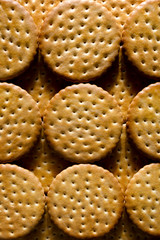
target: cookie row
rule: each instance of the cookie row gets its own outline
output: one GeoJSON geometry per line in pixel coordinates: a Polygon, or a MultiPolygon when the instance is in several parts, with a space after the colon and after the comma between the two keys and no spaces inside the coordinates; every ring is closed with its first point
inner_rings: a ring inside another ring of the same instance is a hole
{"type": "MultiPolygon", "coordinates": [[[[74,85],[63,90],[54,96],[48,105],[44,119],[44,128],[49,141],[55,150],[57,150],[65,159],[78,162],[92,162],[100,159],[113,149],[119,139],[121,133],[122,119],[119,108],[116,101],[109,93],[94,85],[86,84],[80,84],[78,85],[74,85]]],[[[41,117],[36,103],[26,91],[15,85],[6,83],[0,83],[0,90],[1,99],[0,118],[0,162],[8,162],[16,160],[30,150],[38,138],[41,128],[41,117]]]]}
{"type": "MultiPolygon", "coordinates": [[[[95,165],[85,164],[79,164],[68,168],[59,173],[52,182],[46,199],[49,213],[52,219],[57,226],[72,237],[81,238],[91,238],[107,234],[117,223],[121,216],[124,205],[124,197],[117,179],[109,171],[95,165]]],[[[0,164],[0,202],[1,216],[0,237],[4,239],[11,239],[23,236],[31,232],[38,223],[43,215],[45,204],[45,197],[43,189],[37,177],[31,172],[15,165],[5,164],[0,164]]],[[[141,169],[133,176],[128,185],[125,194],[125,205],[130,217],[137,226],[142,230],[152,235],[160,236],[159,224],[160,220],[159,215],[159,196],[160,166],[159,162],[145,166],[141,169]]]]}
{"type": "MultiPolygon", "coordinates": [[[[67,87],[58,92],[49,102],[43,117],[45,134],[51,146],[65,159],[70,161],[82,163],[89,162],[93,162],[101,159],[113,150],[120,138],[122,126],[124,120],[119,107],[115,99],[106,91],[96,85],[86,84],[79,84],[67,87]]],[[[36,103],[28,93],[19,87],[12,84],[0,83],[0,90],[1,97],[0,120],[0,162],[9,162],[19,158],[31,149],[40,134],[41,126],[41,117],[36,103]]],[[[159,115],[160,114],[159,99],[160,84],[156,83],[150,85],[139,92],[132,102],[129,107],[127,119],[127,125],[129,134],[135,145],[151,159],[160,159],[160,138],[159,115]]]]}
{"type": "MultiPolygon", "coordinates": [[[[145,0],[124,0],[126,1],[120,0],[119,1],[113,0],[109,0],[111,1],[105,0],[98,0],[95,2],[98,2],[111,12],[115,19],[121,30],[122,31],[124,25],[126,20],[131,12],[133,11],[135,7],[139,5],[140,3],[144,1],[145,0]]],[[[50,11],[58,4],[63,2],[65,0],[54,0],[56,1],[48,0],[45,1],[41,0],[35,0],[27,1],[27,2],[23,0],[19,0],[17,1],[21,4],[29,11],[35,22],[38,27],[39,28],[40,28],[49,11],[50,11]]]]}
{"type": "MultiPolygon", "coordinates": [[[[47,199],[47,204],[51,217],[61,229],[73,236],[81,238],[99,236],[109,232],[118,221],[122,213],[124,202],[124,198],[117,180],[109,171],[95,165],[86,165],[80,164],[68,168],[60,173],[53,181],[50,188],[47,199]]],[[[7,239],[11,239],[23,236],[29,233],[37,224],[43,215],[45,203],[45,196],[41,185],[37,177],[31,172],[15,165],[5,164],[6,165],[0,164],[0,205],[1,213],[0,217],[1,221],[0,230],[0,238],[7,239]]]]}
{"type": "Polygon", "coordinates": [[[124,41],[124,47],[128,57],[139,70],[151,77],[159,78],[159,35],[158,31],[159,21],[159,9],[160,1],[154,0],[148,0],[138,6],[127,18],[123,33],[121,38],[121,31],[115,19],[111,13],[102,3],[95,1],[79,0],[65,0],[54,6],[46,16],[44,21],[40,29],[40,36],[38,41],[38,30],[32,18],[25,8],[18,3],[8,0],[1,0],[0,4],[1,6],[0,22],[1,26],[1,36],[0,40],[1,46],[1,63],[0,79],[3,81],[15,77],[25,70],[33,59],[39,42],[39,46],[46,62],[52,70],[67,80],[78,82],[84,82],[92,80],[98,77],[110,67],[118,53],[121,39],[124,41]]]}
{"type": "MultiPolygon", "coordinates": [[[[101,88],[90,84],[79,84],[67,87],[55,95],[51,100],[46,109],[44,116],[44,127],[45,133],[50,144],[64,159],[75,162],[93,162],[101,159],[115,147],[120,138],[123,120],[119,107],[113,97],[101,88]]],[[[160,104],[159,106],[160,99],[159,95],[160,89],[160,83],[156,83],[150,85],[139,92],[135,98],[132,101],[129,107],[127,117],[127,127],[130,137],[133,141],[139,150],[141,150],[151,161],[160,159],[160,104]]]]}
{"type": "Polygon", "coordinates": [[[52,183],[48,195],[48,206],[51,217],[58,227],[73,237],[84,238],[91,238],[102,235],[110,230],[121,215],[124,202],[128,213],[133,222],[143,231],[155,236],[160,236],[160,230],[159,225],[160,221],[159,212],[160,190],[159,188],[160,178],[160,163],[156,163],[147,165],[141,169],[133,176],[128,185],[125,194],[125,202],[118,183],[111,173],[104,169],[94,165],[87,165],[85,164],[75,165],[66,169],[59,174],[52,183]]]}

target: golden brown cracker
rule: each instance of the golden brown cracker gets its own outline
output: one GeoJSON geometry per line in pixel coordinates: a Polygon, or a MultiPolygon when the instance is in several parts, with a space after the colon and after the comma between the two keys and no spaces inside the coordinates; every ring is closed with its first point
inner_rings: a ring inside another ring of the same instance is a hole
{"type": "Polygon", "coordinates": [[[79,84],[66,87],[54,96],[49,103],[44,116],[44,127],[47,138],[53,148],[57,151],[67,160],[75,162],[91,162],[99,160],[112,150],[118,141],[121,133],[122,121],[121,114],[116,102],[112,96],[101,88],[90,84],[79,84]]]}
{"type": "Polygon", "coordinates": [[[30,64],[34,57],[36,53],[37,45],[37,29],[35,24],[32,18],[29,14],[25,9],[25,8],[15,1],[7,0],[1,0],[0,3],[0,64],[0,80],[2,81],[10,79],[15,77],[28,68],[30,64]]]}
{"type": "Polygon", "coordinates": [[[131,219],[139,228],[148,233],[152,235],[159,236],[160,234],[159,224],[160,220],[159,213],[159,199],[160,199],[159,195],[160,189],[159,190],[160,172],[160,163],[157,163],[153,164],[147,165],[138,171],[133,177],[129,183],[126,191],[125,196],[126,207],[131,219]]]}
{"type": "Polygon", "coordinates": [[[154,78],[160,77],[160,38],[159,30],[160,20],[160,1],[154,0],[147,0],[142,3],[132,12],[128,18],[124,27],[123,36],[124,47],[127,55],[130,61],[141,71],[147,75],[154,78]]]}
{"type": "Polygon", "coordinates": [[[160,110],[159,103],[159,99],[160,83],[156,83],[150,85],[139,92],[133,100],[129,107],[127,125],[130,136],[136,145],[138,149],[139,149],[152,159],[153,158],[160,159],[160,138],[159,115],[160,110]]]}
{"type": "Polygon", "coordinates": [[[19,158],[33,147],[40,133],[41,125],[41,120],[39,110],[36,103],[30,95],[26,91],[19,87],[15,85],[6,83],[0,83],[0,95],[1,99],[0,104],[0,162],[4,162],[13,161],[19,158]]]}
{"type": "Polygon", "coordinates": [[[15,165],[5,164],[1,164],[0,167],[0,213],[1,211],[0,218],[0,238],[7,239],[11,239],[19,237],[24,235],[30,232],[36,225],[40,220],[44,211],[44,192],[40,183],[38,179],[34,174],[27,170],[19,167],[15,165]]]}
{"type": "Polygon", "coordinates": [[[70,235],[75,237],[82,238],[89,238],[103,235],[111,230],[117,222],[121,215],[123,207],[123,195],[119,184],[117,180],[109,171],[95,165],[83,164],[78,165],[74,165],[70,167],[58,174],[51,184],[48,194],[48,203],[49,213],[53,221],[64,231],[70,235]]]}
{"type": "Polygon", "coordinates": [[[120,33],[115,20],[112,16],[110,12],[105,9],[101,4],[93,1],[81,0],[68,0],[59,4],[49,12],[41,28],[40,47],[44,59],[53,71],[70,80],[75,82],[91,80],[101,75],[112,63],[118,53],[120,41],[120,33]]]}

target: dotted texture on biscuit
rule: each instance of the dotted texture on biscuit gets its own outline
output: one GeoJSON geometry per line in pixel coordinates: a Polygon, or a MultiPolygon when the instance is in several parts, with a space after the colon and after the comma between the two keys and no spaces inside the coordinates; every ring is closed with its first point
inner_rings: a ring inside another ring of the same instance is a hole
{"type": "Polygon", "coordinates": [[[15,1],[7,0],[0,0],[0,80],[6,80],[14,77],[18,75],[28,67],[33,58],[36,53],[37,43],[37,31],[36,26],[32,18],[29,14],[25,9],[25,8],[15,1]]]}
{"type": "Polygon", "coordinates": [[[151,77],[160,77],[160,20],[160,1],[154,0],[148,0],[138,6],[130,15],[126,22],[124,29],[123,35],[124,47],[126,51],[127,56],[138,69],[151,77]]]}
{"type": "Polygon", "coordinates": [[[40,133],[41,125],[41,120],[39,110],[36,103],[28,93],[24,90],[19,87],[12,84],[2,83],[0,85],[0,100],[1,98],[0,105],[0,162],[12,161],[18,158],[28,151],[29,151],[37,139],[40,133]]]}
{"type": "Polygon", "coordinates": [[[51,185],[50,189],[48,193],[48,202],[49,212],[53,221],[62,229],[69,234],[73,236],[81,238],[88,237],[93,237],[102,235],[110,231],[117,222],[121,214],[123,207],[123,196],[119,185],[117,180],[110,172],[99,167],[94,165],[85,165],[81,164],[79,165],[75,165],[61,172],[53,181],[51,185]]]}
{"type": "Polygon", "coordinates": [[[45,5],[45,1],[43,0],[35,0],[37,1],[31,0],[17,0],[21,5],[25,7],[28,12],[29,12],[38,28],[38,30],[43,22],[46,11],[45,5]]]}
{"type": "Polygon", "coordinates": [[[37,178],[34,174],[29,171],[19,167],[15,165],[11,165],[7,164],[5,165],[1,164],[0,167],[0,238],[6,239],[10,239],[19,237],[24,235],[30,232],[40,220],[44,211],[44,193],[41,185],[37,178]]]}
{"type": "MultiPolygon", "coordinates": [[[[145,0],[118,0],[120,1],[114,0],[109,0],[111,1],[105,0],[95,0],[98,2],[108,9],[112,14],[115,18],[121,29],[123,29],[124,24],[126,20],[131,12],[136,7],[142,2],[145,0]]],[[[18,0],[18,2],[24,6],[29,12],[33,18],[38,27],[40,27],[48,13],[50,11],[60,3],[61,3],[65,0],[35,0],[37,1],[31,0],[18,0]]]]}
{"type": "Polygon", "coordinates": [[[159,229],[160,221],[159,211],[160,191],[160,164],[156,163],[158,164],[153,164],[147,165],[143,168],[137,172],[131,180],[127,188],[126,195],[125,197],[127,210],[130,216],[133,221],[139,228],[148,233],[155,236],[160,235],[160,227],[159,229]]]}
{"type": "Polygon", "coordinates": [[[48,11],[52,10],[56,5],[62,1],[63,0],[16,0],[22,5],[23,5],[33,18],[38,28],[39,31],[41,27],[41,26],[44,21],[44,20],[48,13],[48,11]]]}
{"type": "Polygon", "coordinates": [[[140,3],[144,1],[144,0],[111,0],[96,0],[99,2],[108,9],[112,13],[116,20],[119,25],[120,25],[121,29],[122,30],[125,23],[129,15],[140,3]]]}
{"type": "Polygon", "coordinates": [[[78,162],[92,162],[96,160],[99,160],[109,152],[111,151],[118,141],[121,133],[122,123],[122,119],[119,107],[113,97],[109,93],[94,85],[86,84],[81,84],[77,85],[73,85],[62,90],[52,98],[46,110],[44,117],[44,127],[47,138],[53,148],[61,154],[68,160],[78,162]]]}
{"type": "Polygon", "coordinates": [[[133,100],[129,108],[127,125],[130,136],[138,148],[150,157],[153,158],[160,159],[160,103],[160,93],[159,95],[160,89],[160,83],[155,83],[157,84],[152,84],[145,88],[140,92],[137,95],[133,100]]]}
{"type": "Polygon", "coordinates": [[[41,36],[40,47],[45,60],[54,71],[68,79],[75,81],[87,81],[101,75],[111,64],[118,52],[120,40],[120,34],[115,20],[109,11],[100,4],[93,1],[80,0],[75,0],[71,1],[65,1],[57,5],[47,16],[41,29],[41,36]]]}

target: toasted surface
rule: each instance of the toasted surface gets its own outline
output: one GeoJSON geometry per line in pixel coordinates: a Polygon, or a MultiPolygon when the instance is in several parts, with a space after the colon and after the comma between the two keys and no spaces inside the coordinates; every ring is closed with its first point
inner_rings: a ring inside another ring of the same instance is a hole
{"type": "Polygon", "coordinates": [[[105,0],[95,0],[99,2],[111,12],[115,18],[117,23],[118,23],[122,32],[123,28],[123,27],[126,21],[127,20],[129,15],[140,3],[144,1],[145,0],[118,0],[120,1],[114,0],[109,0],[111,1],[105,0]]]}
{"type": "Polygon", "coordinates": [[[128,213],[129,213],[130,217],[136,225],[144,231],[149,233],[149,234],[157,236],[160,235],[160,227],[159,229],[160,221],[159,209],[160,193],[160,187],[159,189],[160,181],[160,163],[156,163],[154,164],[147,165],[138,171],[133,177],[128,185],[125,196],[126,205],[128,213]]]}
{"type": "Polygon", "coordinates": [[[40,30],[40,27],[43,22],[46,15],[46,12],[50,4],[51,1],[52,3],[52,0],[45,1],[43,0],[15,0],[18,2],[23,6],[25,7],[25,8],[29,13],[32,17],[36,25],[38,30],[40,30]],[[46,3],[47,2],[49,3],[46,3]]]}
{"type": "Polygon", "coordinates": [[[121,133],[122,123],[122,117],[117,103],[109,93],[100,88],[95,85],[87,84],[79,84],[67,87],[58,93],[50,100],[44,116],[44,127],[46,136],[52,147],[68,160],[75,162],[91,162],[99,160],[112,150],[118,141],[121,133]]]}
{"type": "Polygon", "coordinates": [[[36,53],[37,45],[37,29],[35,24],[32,18],[26,9],[17,2],[9,0],[0,0],[0,79],[1,81],[5,80],[10,79],[18,75],[26,69],[30,64],[34,57],[36,53]]]}
{"type": "Polygon", "coordinates": [[[123,38],[125,51],[129,59],[139,70],[143,72],[147,75],[151,77],[160,78],[160,36],[159,32],[160,20],[160,0],[147,0],[139,5],[129,16],[124,27],[123,38]]]}
{"type": "Polygon", "coordinates": [[[53,181],[50,187],[48,194],[48,204],[49,212],[53,221],[64,231],[70,235],[75,237],[82,238],[89,238],[98,236],[103,235],[108,232],[118,221],[121,215],[123,207],[123,195],[119,184],[117,180],[109,171],[95,165],[83,164],[78,165],[74,165],[61,172],[53,181]]]}
{"type": "Polygon", "coordinates": [[[37,27],[40,32],[41,25],[43,24],[44,20],[46,17],[49,11],[51,11],[55,6],[61,2],[63,1],[61,0],[28,0],[15,0],[17,1],[26,8],[27,12],[28,11],[32,17],[34,21],[37,26],[37,27]]]}
{"type": "Polygon", "coordinates": [[[0,213],[1,211],[0,218],[0,238],[6,239],[10,239],[19,237],[24,235],[30,232],[40,220],[44,211],[44,192],[40,183],[37,177],[31,172],[15,165],[5,164],[0,164],[0,213]]]}
{"type": "Polygon", "coordinates": [[[120,42],[120,32],[115,20],[109,11],[99,3],[94,1],[80,0],[67,0],[59,4],[50,11],[43,24],[41,30],[40,47],[45,60],[52,70],[70,80],[75,82],[91,80],[101,75],[112,63],[118,53],[120,42]]]}
{"type": "Polygon", "coordinates": [[[26,91],[15,85],[6,83],[0,83],[0,100],[1,98],[0,105],[0,162],[4,162],[13,161],[21,156],[28,151],[29,151],[38,138],[39,133],[40,135],[41,124],[41,120],[39,110],[36,103],[32,98],[26,91]]]}

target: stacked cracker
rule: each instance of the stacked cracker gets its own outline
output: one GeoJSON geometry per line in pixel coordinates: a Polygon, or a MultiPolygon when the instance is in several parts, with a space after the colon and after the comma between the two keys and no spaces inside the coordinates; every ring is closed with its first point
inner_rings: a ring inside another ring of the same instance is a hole
{"type": "MultiPolygon", "coordinates": [[[[58,174],[61,170],[69,165],[66,160],[78,162],[85,162],[99,160],[97,164],[109,169],[117,176],[122,188],[126,190],[126,185],[133,174],[145,163],[140,161],[141,155],[137,152],[135,157],[134,147],[128,143],[125,123],[128,106],[134,95],[149,83],[134,85],[130,78],[134,79],[134,70],[128,66],[127,60],[123,57],[123,53],[120,49],[119,62],[115,62],[112,68],[103,75],[102,74],[113,62],[118,51],[121,35],[114,18],[100,3],[84,1],[64,1],[64,3],[42,1],[38,6],[31,2],[23,4],[28,8],[40,30],[40,21],[47,15],[42,28],[40,46],[46,62],[58,75],[54,74],[44,65],[40,55],[31,66],[31,72],[20,76],[16,83],[29,91],[39,105],[41,116],[44,116],[45,103],[59,90],[67,85],[59,76],[74,81],[88,81],[101,76],[94,85],[86,84],[74,85],[61,91],[51,100],[45,113],[44,124],[45,132],[52,148],[48,146],[42,130],[39,144],[27,155],[21,157],[24,152],[19,150],[26,148],[23,136],[15,150],[9,151],[18,154],[12,159],[20,158],[18,165],[22,165],[31,170],[38,176],[47,192],[53,177],[57,175],[51,186],[48,196],[48,206],[50,214],[57,225],[70,235],[81,238],[99,236],[105,234],[102,238],[109,239],[113,236],[119,239],[135,239],[131,232],[137,227],[130,222],[125,214],[115,229],[105,235],[115,224],[121,215],[123,198],[119,185],[114,176],[107,171],[94,165],[75,165],[58,174]],[[121,110],[123,114],[123,125],[121,137],[120,132],[122,121],[121,117],[117,118],[117,112],[121,110]],[[113,97],[103,90],[95,85],[100,85],[111,93],[113,97]],[[108,154],[120,139],[116,149],[112,153],[108,154]],[[110,209],[106,209],[109,202],[112,202],[110,209]],[[56,7],[48,14],[50,7],[56,7]],[[76,20],[80,26],[80,31],[77,27],[76,20]],[[116,106],[116,99],[120,107],[116,106]],[[106,157],[102,162],[101,157],[106,157]],[[60,108],[55,106],[61,104],[60,108]]],[[[36,44],[36,35],[31,37],[33,45],[19,40],[18,49],[20,48],[19,54],[10,55],[12,45],[19,35],[14,34],[13,39],[9,39],[9,46],[4,46],[4,56],[10,59],[7,68],[4,61],[4,74],[2,71],[2,80],[16,76],[27,67],[35,54],[36,44]],[[15,56],[18,56],[18,62],[27,64],[18,70],[15,56]],[[22,54],[26,48],[32,56],[27,59],[27,54],[22,54]]],[[[128,118],[128,125],[131,136],[138,134],[145,139],[145,148],[158,153],[151,143],[154,138],[158,147],[158,138],[152,137],[157,125],[158,108],[157,104],[151,103],[142,104],[142,111],[147,104],[149,109],[153,110],[151,116],[154,121],[149,140],[145,138],[146,121],[138,130],[133,126],[133,135],[131,131],[132,127],[131,115],[140,112],[132,108],[137,104],[138,99],[133,101],[130,110],[130,114],[128,118]]],[[[126,205],[131,218],[142,230],[155,235],[159,234],[157,226],[151,223],[158,221],[157,215],[150,212],[155,210],[159,200],[156,196],[156,202],[149,211],[149,230],[146,226],[144,219],[138,216],[139,220],[135,220],[133,201],[127,197],[134,185],[134,180],[132,180],[126,193],[126,205]]],[[[46,214],[44,220],[38,227],[42,228],[41,234],[36,230],[29,236],[33,239],[56,239],[68,237],[53,225],[48,224],[48,217],[46,214]]],[[[127,16],[138,3],[126,1],[122,3],[111,1],[110,5],[104,2],[107,8],[111,7],[116,18],[121,24],[121,29],[127,16]],[[120,18],[116,11],[120,8],[120,18]]],[[[125,49],[128,51],[129,59],[132,60],[127,36],[137,36],[137,32],[131,33],[129,26],[131,21],[136,21],[133,16],[139,16],[139,11],[152,12],[152,5],[156,6],[158,1],[149,1],[135,10],[128,20],[125,27],[126,30],[123,35],[125,49]]],[[[148,59],[141,54],[142,58],[140,65],[146,66],[146,71],[139,66],[139,70],[147,72],[150,68],[151,76],[158,78],[158,49],[157,45],[158,37],[155,44],[150,47],[154,50],[153,65],[147,66],[148,59]]],[[[36,123],[33,133],[34,137],[30,136],[32,132],[25,137],[31,140],[31,145],[28,146],[28,150],[33,146],[40,130],[40,125],[36,123]]],[[[17,114],[16,118],[19,125],[31,127],[31,116],[25,116],[24,120],[17,114]]],[[[151,194],[157,195],[158,188],[155,184],[158,180],[157,176],[153,181],[149,195],[149,201],[153,204],[151,194]]],[[[25,22],[27,28],[32,21],[31,31],[24,28],[26,37],[35,27],[32,20],[27,24],[20,15],[20,22],[25,22]]],[[[136,230],[137,238],[144,239],[151,239],[150,235],[143,234],[140,230],[136,230]]],[[[35,226],[36,222],[32,227],[28,226],[27,230],[17,235],[12,234],[6,238],[19,236],[27,233],[35,226]]],[[[15,9],[23,7],[13,2],[10,10],[15,13],[15,9]]],[[[25,111],[32,111],[29,101],[24,107],[25,111]]],[[[157,28],[153,23],[151,33],[146,30],[146,34],[155,33],[157,28]]],[[[144,147],[138,143],[135,136],[133,140],[143,152],[144,147]]],[[[17,107],[15,102],[15,108],[11,109],[13,116],[17,113],[17,107]]],[[[15,86],[7,85],[13,89],[9,91],[14,94],[15,86]]],[[[6,114],[3,120],[7,126],[14,125],[5,121],[6,114]]],[[[9,137],[5,139],[10,146],[12,142],[9,137]]],[[[146,190],[142,197],[138,194],[138,199],[145,198],[146,190]]],[[[8,16],[8,22],[12,22],[13,16],[8,16]]],[[[142,38],[147,37],[140,32],[138,36],[142,38]]],[[[3,111],[8,113],[9,103],[3,111]]],[[[136,42],[137,52],[141,52],[142,45],[139,50],[136,42]]],[[[10,228],[16,228],[14,225],[10,224],[10,228]]],[[[10,32],[11,24],[6,32],[10,32]]],[[[19,22],[15,29],[19,30],[19,22]]],[[[151,93],[157,99],[158,95],[151,93]]],[[[24,223],[23,230],[27,229],[24,223]]],[[[149,36],[149,41],[154,38],[149,36]]],[[[138,65],[137,58],[134,62],[138,65]]],[[[34,117],[34,122],[39,118],[34,117]]],[[[14,127],[13,132],[17,135],[14,127]]],[[[139,186],[143,185],[140,180],[139,186]]],[[[5,102],[7,98],[4,93],[5,102]]],[[[155,169],[160,166],[156,165],[155,169]]]]}

